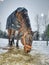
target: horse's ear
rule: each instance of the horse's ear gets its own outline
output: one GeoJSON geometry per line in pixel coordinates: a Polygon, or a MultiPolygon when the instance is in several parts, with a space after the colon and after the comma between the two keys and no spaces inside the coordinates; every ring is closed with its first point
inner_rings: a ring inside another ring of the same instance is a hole
{"type": "Polygon", "coordinates": [[[37,31],[33,31],[35,32],[31,31],[32,36],[37,33],[37,31]]]}
{"type": "Polygon", "coordinates": [[[31,31],[32,36],[35,34],[33,33],[35,32],[31,31]]]}

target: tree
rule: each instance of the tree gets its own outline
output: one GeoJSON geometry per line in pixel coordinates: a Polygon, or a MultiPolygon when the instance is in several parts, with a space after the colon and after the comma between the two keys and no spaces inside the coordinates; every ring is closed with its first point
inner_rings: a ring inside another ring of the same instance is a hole
{"type": "Polygon", "coordinates": [[[48,24],[45,31],[47,43],[47,47],[48,46],[49,34],[49,24],[48,24]]]}
{"type": "Polygon", "coordinates": [[[49,23],[46,29],[46,34],[49,39],[49,23]]]}
{"type": "Polygon", "coordinates": [[[39,17],[40,16],[36,15],[35,20],[37,24],[37,29],[36,40],[39,40],[39,20],[38,22],[39,17]]]}

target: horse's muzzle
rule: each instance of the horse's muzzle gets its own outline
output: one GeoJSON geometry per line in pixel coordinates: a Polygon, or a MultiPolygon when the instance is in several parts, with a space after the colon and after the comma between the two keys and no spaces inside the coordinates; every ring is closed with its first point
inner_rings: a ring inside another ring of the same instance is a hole
{"type": "Polygon", "coordinates": [[[31,51],[32,46],[30,45],[24,45],[24,51],[27,53],[31,51]]]}

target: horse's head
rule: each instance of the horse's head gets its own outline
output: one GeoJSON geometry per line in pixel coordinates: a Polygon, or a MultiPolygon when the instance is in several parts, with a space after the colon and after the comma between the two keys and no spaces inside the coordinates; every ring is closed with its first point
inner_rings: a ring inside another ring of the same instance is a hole
{"type": "Polygon", "coordinates": [[[31,31],[27,33],[26,34],[24,39],[25,39],[24,49],[26,52],[30,52],[32,48],[32,44],[33,38],[34,33],[31,31]]]}
{"type": "Polygon", "coordinates": [[[34,33],[31,31],[26,31],[23,35],[21,39],[21,41],[24,46],[25,53],[26,52],[30,52],[32,48],[32,44],[33,38],[34,33]]]}

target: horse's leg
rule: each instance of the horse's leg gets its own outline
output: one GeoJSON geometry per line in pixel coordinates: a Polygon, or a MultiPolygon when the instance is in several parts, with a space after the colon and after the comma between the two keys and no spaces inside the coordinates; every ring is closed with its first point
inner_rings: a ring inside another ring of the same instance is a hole
{"type": "Polygon", "coordinates": [[[9,46],[12,46],[11,34],[11,29],[8,29],[8,36],[9,42],[9,46]]]}
{"type": "Polygon", "coordinates": [[[9,42],[9,46],[13,46],[12,45],[14,42],[15,31],[11,29],[8,29],[8,36],[9,42]]]}
{"type": "Polygon", "coordinates": [[[16,45],[17,48],[19,48],[18,44],[19,40],[20,39],[22,35],[20,35],[21,30],[18,30],[17,40],[16,45]]]}
{"type": "Polygon", "coordinates": [[[11,36],[12,42],[11,40],[13,46],[14,43],[14,39],[15,35],[15,30],[12,29],[11,32],[11,36]]]}
{"type": "Polygon", "coordinates": [[[17,48],[19,48],[18,41],[20,40],[17,40],[16,45],[17,48]]]}
{"type": "Polygon", "coordinates": [[[19,29],[21,30],[18,30],[17,40],[16,45],[17,48],[19,48],[18,44],[19,40],[20,39],[22,35],[20,35],[20,33],[22,28],[19,29]]]}
{"type": "Polygon", "coordinates": [[[17,36],[16,47],[19,48],[18,44],[19,40],[19,32],[17,36]]]}

